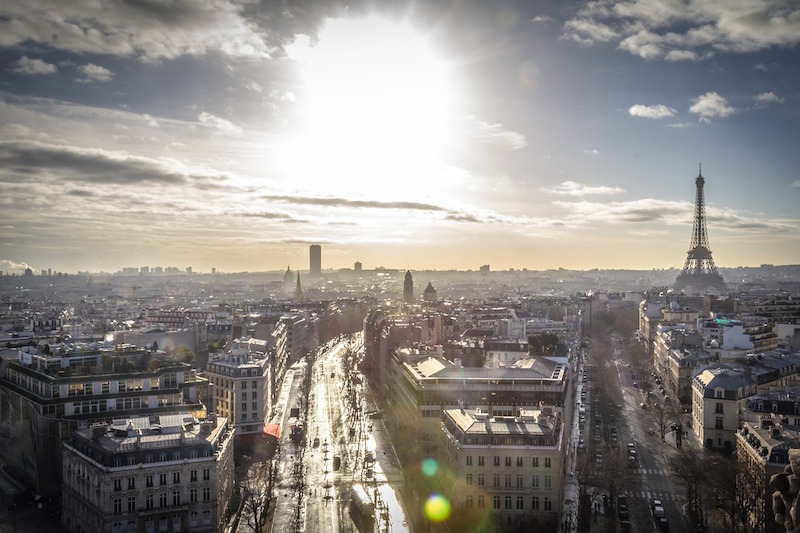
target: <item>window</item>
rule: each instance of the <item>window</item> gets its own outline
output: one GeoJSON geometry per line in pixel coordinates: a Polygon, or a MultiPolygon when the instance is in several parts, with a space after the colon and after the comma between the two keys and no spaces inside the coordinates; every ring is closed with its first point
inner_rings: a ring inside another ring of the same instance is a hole
{"type": "Polygon", "coordinates": [[[523,486],[523,476],[522,474],[518,474],[516,477],[516,487],[518,488],[522,488],[523,486]]]}
{"type": "Polygon", "coordinates": [[[242,383],[242,389],[246,389],[247,387],[247,383],[248,382],[244,381],[242,383]]]}
{"type": "Polygon", "coordinates": [[[211,514],[210,510],[204,510],[203,513],[203,525],[209,525],[211,522],[211,514]]]}
{"type": "Polygon", "coordinates": [[[478,466],[484,466],[484,456],[478,456],[478,466]]]}
{"type": "Polygon", "coordinates": [[[120,498],[115,498],[113,501],[113,508],[115,513],[121,513],[122,511],[122,499],[120,498]]]}
{"type": "Polygon", "coordinates": [[[544,478],[544,488],[547,489],[551,489],[552,487],[552,477],[549,475],[545,475],[544,478]]]}
{"type": "Polygon", "coordinates": [[[165,473],[161,473],[159,476],[160,481],[160,485],[166,485],[167,483],[167,474],[165,473]]]}
{"type": "Polygon", "coordinates": [[[135,477],[128,477],[127,480],[128,489],[130,490],[135,489],[135,477]]]}
{"type": "Polygon", "coordinates": [[[478,474],[477,482],[478,486],[484,486],[485,484],[485,480],[483,472],[478,474]]]}
{"type": "Polygon", "coordinates": [[[493,508],[497,510],[501,509],[500,508],[500,496],[498,495],[494,495],[493,498],[493,508]]]}
{"type": "Polygon", "coordinates": [[[471,473],[467,473],[469,474],[466,474],[466,485],[468,486],[472,486],[473,482],[473,476],[471,473]]]}
{"type": "Polygon", "coordinates": [[[533,475],[532,480],[532,488],[537,489],[539,488],[539,476],[537,475],[533,475]]]}
{"type": "Polygon", "coordinates": [[[479,494],[477,500],[478,508],[482,509],[485,508],[485,498],[483,494],[479,494]]]}
{"type": "Polygon", "coordinates": [[[163,508],[167,506],[167,494],[166,492],[162,492],[160,493],[159,494],[159,507],[163,508]]]}
{"type": "Polygon", "coordinates": [[[516,466],[519,467],[523,467],[523,458],[521,457],[517,457],[516,460],[516,466]]]}
{"type": "Polygon", "coordinates": [[[175,533],[179,533],[181,530],[181,515],[176,513],[173,517],[173,526],[172,531],[175,533]]]}
{"type": "Polygon", "coordinates": [[[247,399],[247,394],[246,392],[242,392],[242,399],[245,400],[247,399]]]}
{"type": "Polygon", "coordinates": [[[247,403],[245,402],[244,401],[241,405],[241,410],[243,411],[247,411],[247,403]]]}
{"type": "Polygon", "coordinates": [[[723,407],[723,403],[719,402],[716,403],[715,412],[718,413],[722,414],[724,412],[723,407]]]}
{"type": "Polygon", "coordinates": [[[136,498],[133,496],[129,496],[127,499],[127,511],[130,512],[135,512],[136,510],[136,498]]]}
{"type": "Polygon", "coordinates": [[[544,510],[547,511],[552,511],[552,503],[548,497],[545,497],[544,500],[544,510]]]}
{"type": "Polygon", "coordinates": [[[159,518],[159,531],[162,532],[166,532],[167,530],[167,518],[163,516],[159,518]]]}
{"type": "Polygon", "coordinates": [[[252,400],[256,400],[257,398],[257,394],[256,392],[252,392],[251,394],[251,398],[252,400]]]}
{"type": "Polygon", "coordinates": [[[466,456],[466,466],[472,466],[473,462],[472,456],[470,455],[471,456],[466,456]]]}
{"type": "Polygon", "coordinates": [[[519,510],[523,510],[524,508],[524,500],[522,496],[517,496],[516,503],[516,509],[519,510]]]}
{"type": "Polygon", "coordinates": [[[716,417],[715,418],[715,428],[718,429],[723,429],[723,418],[722,416],[718,416],[716,417]]]}
{"type": "Polygon", "coordinates": [[[210,480],[210,469],[204,469],[203,472],[203,480],[210,480]]]}
{"type": "Polygon", "coordinates": [[[252,402],[251,404],[251,408],[253,411],[257,411],[258,409],[258,402],[252,402]]]}
{"type": "Polygon", "coordinates": [[[153,487],[153,476],[152,474],[148,474],[147,476],[146,474],[146,487],[153,487]]]}
{"type": "Polygon", "coordinates": [[[505,478],[504,479],[505,483],[504,486],[508,488],[509,487],[511,487],[511,474],[505,474],[505,478]]]}
{"type": "Polygon", "coordinates": [[[493,477],[493,487],[499,487],[500,485],[500,478],[499,474],[494,474],[493,477]]]}
{"type": "Polygon", "coordinates": [[[179,506],[181,503],[181,492],[178,490],[173,490],[172,495],[172,502],[173,506],[179,506]]]}
{"type": "Polygon", "coordinates": [[[153,494],[147,494],[145,500],[145,508],[148,510],[153,509],[154,505],[154,499],[153,494]]]}
{"type": "Polygon", "coordinates": [[[511,458],[512,457],[508,456],[506,457],[505,458],[505,465],[506,467],[510,467],[512,462],[511,463],[511,458]]]}
{"type": "Polygon", "coordinates": [[[533,457],[532,460],[532,467],[538,467],[539,465],[539,458],[537,457],[533,457]]]}
{"type": "Polygon", "coordinates": [[[472,508],[473,506],[473,497],[472,495],[468,495],[466,498],[465,504],[467,508],[472,508]]]}
{"type": "Polygon", "coordinates": [[[537,496],[533,496],[532,501],[532,510],[537,511],[539,510],[539,497],[537,496]]]}
{"type": "Polygon", "coordinates": [[[251,383],[252,388],[257,388],[257,380],[253,380],[251,383]]]}
{"type": "Polygon", "coordinates": [[[191,488],[190,491],[190,503],[197,503],[197,499],[198,495],[197,490],[196,488],[191,488]]]}
{"type": "Polygon", "coordinates": [[[180,460],[180,453],[179,451],[175,451],[174,453],[173,451],[173,460],[175,461],[180,460]]]}
{"type": "Polygon", "coordinates": [[[500,457],[498,456],[494,456],[494,466],[500,466],[500,457]]]}
{"type": "Polygon", "coordinates": [[[546,457],[544,463],[545,468],[550,468],[551,466],[551,459],[550,457],[546,457]]]}
{"type": "Polygon", "coordinates": [[[192,482],[196,482],[197,480],[197,470],[191,470],[190,475],[190,481],[192,482]]]}
{"type": "Polygon", "coordinates": [[[198,514],[195,510],[190,513],[190,527],[196,527],[198,524],[198,514]]]}
{"type": "Polygon", "coordinates": [[[113,483],[114,487],[114,491],[121,491],[121,479],[114,479],[113,483]]]}
{"type": "Polygon", "coordinates": [[[176,471],[177,472],[173,472],[173,483],[175,484],[180,483],[180,472],[176,471]]]}
{"type": "Polygon", "coordinates": [[[210,501],[210,488],[208,487],[204,487],[203,490],[203,501],[210,501]]]}
{"type": "Polygon", "coordinates": [[[512,509],[512,498],[510,495],[506,495],[504,499],[504,507],[507,511],[512,509]]]}

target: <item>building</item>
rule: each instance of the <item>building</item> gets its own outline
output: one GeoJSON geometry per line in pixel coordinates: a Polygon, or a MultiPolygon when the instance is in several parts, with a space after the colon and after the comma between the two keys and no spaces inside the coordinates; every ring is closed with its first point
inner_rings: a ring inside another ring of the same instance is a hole
{"type": "Polygon", "coordinates": [[[410,271],[407,271],[404,278],[403,295],[403,299],[405,303],[414,303],[414,294],[413,279],[410,271]]]}
{"type": "Polygon", "coordinates": [[[310,265],[310,277],[319,277],[321,274],[321,245],[311,245],[309,249],[310,265]]]}
{"type": "Polygon", "coordinates": [[[224,353],[213,356],[209,361],[206,368],[206,374],[212,389],[210,410],[232,422],[238,435],[263,433],[264,425],[268,420],[271,408],[271,371],[270,358],[266,348],[266,341],[254,339],[238,339],[233,342],[233,346],[224,353]]]}
{"type": "Polygon", "coordinates": [[[454,509],[452,515],[467,518],[474,510],[483,515],[488,511],[502,516],[502,522],[533,531],[539,526],[560,524],[558,517],[563,494],[564,428],[561,408],[540,407],[535,409],[524,409],[512,416],[490,416],[482,409],[445,409],[442,414],[447,463],[453,475],[449,498],[454,509]]]}
{"type": "Polygon", "coordinates": [[[88,532],[114,533],[170,531],[205,532],[222,531],[227,509],[234,487],[233,432],[225,418],[217,417],[201,420],[188,413],[173,415],[123,418],[75,431],[62,446],[62,525],[69,531],[77,533],[88,532]]]}
{"type": "Polygon", "coordinates": [[[730,452],[736,444],[736,433],[739,428],[740,410],[746,398],[756,394],[758,385],[742,370],[723,368],[716,368],[703,370],[694,377],[692,385],[692,410],[693,428],[700,443],[709,448],[723,449],[730,452]]]}
{"type": "Polygon", "coordinates": [[[205,407],[202,402],[208,383],[206,379],[198,376],[190,365],[169,359],[158,359],[144,349],[122,345],[107,348],[78,343],[70,346],[52,344],[47,352],[31,347],[20,348],[16,359],[0,361],[0,420],[4,421],[0,429],[0,457],[13,469],[40,495],[57,494],[61,486],[60,472],[61,444],[74,430],[111,419],[144,415],[189,412],[205,415],[205,407]]]}
{"type": "Polygon", "coordinates": [[[435,304],[437,301],[437,292],[430,281],[423,292],[423,301],[428,304],[435,304]]]}

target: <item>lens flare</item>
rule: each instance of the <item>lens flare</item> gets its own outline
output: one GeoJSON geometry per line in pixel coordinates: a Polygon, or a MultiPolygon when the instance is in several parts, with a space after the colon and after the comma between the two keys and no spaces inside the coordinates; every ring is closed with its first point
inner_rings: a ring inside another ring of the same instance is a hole
{"type": "Polygon", "coordinates": [[[443,522],[449,517],[451,509],[451,504],[445,497],[435,494],[431,494],[424,504],[424,511],[427,518],[432,522],[443,522]]]}
{"type": "Polygon", "coordinates": [[[422,463],[421,469],[424,474],[428,477],[433,477],[436,473],[438,469],[438,465],[436,460],[432,458],[426,458],[422,463]]]}

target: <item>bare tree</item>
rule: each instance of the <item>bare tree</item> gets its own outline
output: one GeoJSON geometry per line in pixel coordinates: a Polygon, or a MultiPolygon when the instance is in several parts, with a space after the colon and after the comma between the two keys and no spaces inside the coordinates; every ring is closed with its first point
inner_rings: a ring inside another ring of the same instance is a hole
{"type": "Polygon", "coordinates": [[[667,429],[678,417],[678,411],[673,400],[668,396],[660,396],[650,395],[651,398],[655,396],[651,403],[650,415],[657,425],[661,439],[664,440],[667,429]]]}
{"type": "Polygon", "coordinates": [[[276,473],[276,465],[274,460],[255,463],[249,468],[247,474],[240,484],[240,494],[243,501],[243,508],[247,526],[256,533],[261,533],[273,514],[274,510],[272,503],[274,485],[276,473]]]}
{"type": "Polygon", "coordinates": [[[696,526],[705,528],[707,524],[705,500],[708,496],[707,491],[703,490],[707,487],[708,469],[708,462],[702,451],[692,448],[684,448],[678,454],[671,456],[668,460],[668,467],[672,476],[684,491],[684,496],[687,502],[687,508],[690,521],[696,526]]]}
{"type": "Polygon", "coordinates": [[[709,467],[708,471],[712,474],[707,476],[710,504],[717,513],[720,525],[724,530],[733,533],[750,533],[762,530],[765,519],[766,502],[765,498],[755,496],[766,493],[766,481],[763,473],[759,473],[757,468],[747,462],[714,454],[708,459],[709,467]]]}

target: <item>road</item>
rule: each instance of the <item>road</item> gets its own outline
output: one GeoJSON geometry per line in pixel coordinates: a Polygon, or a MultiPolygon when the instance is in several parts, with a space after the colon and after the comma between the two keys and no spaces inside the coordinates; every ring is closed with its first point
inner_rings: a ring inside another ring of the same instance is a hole
{"type": "Polygon", "coordinates": [[[401,466],[361,375],[353,369],[348,394],[345,367],[355,367],[355,358],[349,365],[342,363],[361,349],[360,335],[343,338],[320,349],[311,367],[299,363],[292,368],[291,383],[283,385],[277,419],[282,422],[281,449],[278,474],[279,498],[272,531],[340,532],[367,531],[391,532],[408,531],[406,516],[402,504],[397,495],[403,479],[401,466]],[[300,404],[301,382],[306,371],[312,372],[307,412],[301,415],[305,422],[305,440],[295,441],[288,437],[289,408],[300,404]],[[361,484],[375,504],[375,520],[362,520],[357,513],[351,513],[350,497],[353,484],[361,484]]]}

